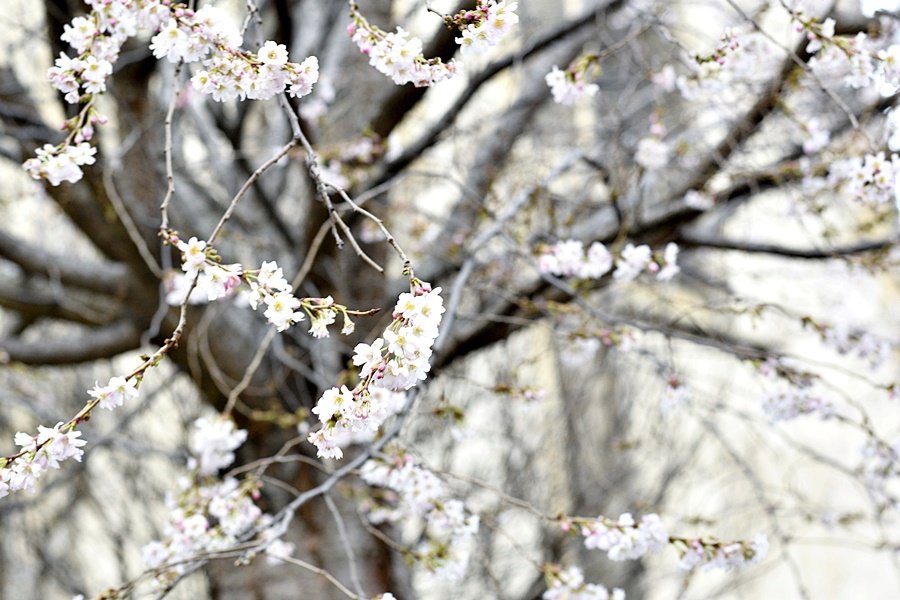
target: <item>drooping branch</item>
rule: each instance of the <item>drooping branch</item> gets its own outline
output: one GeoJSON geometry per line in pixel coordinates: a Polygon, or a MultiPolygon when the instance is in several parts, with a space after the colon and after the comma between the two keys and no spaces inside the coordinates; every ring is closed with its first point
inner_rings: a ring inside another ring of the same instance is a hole
{"type": "MultiPolygon", "coordinates": [[[[404,86],[395,86],[392,93],[385,100],[382,104],[382,110],[372,119],[370,126],[373,132],[386,139],[394,128],[425,95],[428,87],[415,87],[411,85],[404,86]]],[[[423,52],[425,56],[439,58],[445,62],[452,58],[457,49],[455,41],[456,34],[445,27],[441,27],[437,34],[432,38],[423,52]]],[[[466,0],[460,2],[452,14],[465,10],[472,10],[475,6],[475,0],[466,0]]]]}
{"type": "Polygon", "coordinates": [[[500,73],[512,66],[526,60],[578,32],[595,21],[599,15],[617,10],[624,4],[624,0],[612,0],[538,37],[519,52],[493,62],[472,78],[463,92],[443,114],[435,120],[435,124],[396,158],[385,165],[384,171],[372,182],[372,186],[382,183],[400,171],[436,143],[440,135],[454,124],[459,115],[481,87],[500,73]]]}

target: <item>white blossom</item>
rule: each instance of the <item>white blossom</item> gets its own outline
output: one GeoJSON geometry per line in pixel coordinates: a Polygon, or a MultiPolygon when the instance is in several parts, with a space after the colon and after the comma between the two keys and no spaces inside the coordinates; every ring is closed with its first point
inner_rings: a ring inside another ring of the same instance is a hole
{"type": "Polygon", "coordinates": [[[189,444],[192,455],[196,458],[197,468],[202,475],[211,475],[233,463],[235,457],[233,451],[241,445],[247,438],[247,432],[236,428],[234,421],[227,418],[210,419],[200,418],[195,421],[189,444]]]}
{"type": "Polygon", "coordinates": [[[583,572],[577,567],[573,565],[564,570],[559,571],[553,574],[551,583],[542,596],[542,600],[625,600],[625,592],[617,587],[611,592],[602,585],[585,582],[583,572]]]}
{"type": "Polygon", "coordinates": [[[666,166],[670,158],[670,150],[669,146],[660,140],[654,137],[647,137],[640,140],[634,158],[636,163],[648,170],[656,170],[666,166]]]}
{"type": "Polygon", "coordinates": [[[460,46],[463,55],[479,53],[493,46],[497,45],[514,25],[520,21],[516,12],[518,2],[509,0],[481,0],[475,10],[466,12],[461,19],[468,22],[461,30],[461,36],[454,39],[460,46]]]}
{"type": "MultiPolygon", "coordinates": [[[[359,343],[354,350],[353,364],[360,368],[358,385],[352,390],[345,388],[331,388],[322,395],[313,411],[319,418],[323,427],[308,434],[308,441],[317,446],[319,457],[340,458],[343,454],[340,445],[353,439],[355,434],[374,432],[392,412],[384,409],[382,395],[374,391],[378,389],[394,392],[407,390],[426,378],[430,368],[431,348],[439,333],[439,326],[444,310],[440,287],[432,290],[426,283],[418,283],[413,292],[400,294],[394,309],[392,322],[379,338],[369,344],[359,343]]],[[[333,323],[333,313],[326,316],[333,323]]]]}
{"type": "Polygon", "coordinates": [[[424,539],[419,545],[417,554],[427,558],[421,559],[426,568],[439,578],[450,581],[458,581],[464,577],[470,556],[470,546],[480,527],[479,516],[468,513],[463,502],[449,496],[443,482],[431,471],[415,463],[410,455],[401,454],[389,462],[381,460],[369,460],[361,467],[360,476],[369,485],[386,488],[396,492],[396,499],[390,502],[390,507],[369,509],[369,518],[374,522],[404,522],[420,520],[424,523],[424,539]]]}
{"type": "Polygon", "coordinates": [[[628,281],[636,278],[650,264],[652,257],[652,252],[648,245],[635,246],[629,243],[625,247],[620,254],[620,260],[616,262],[616,270],[613,275],[614,279],[628,281]]]}
{"type": "Polygon", "coordinates": [[[98,403],[99,407],[109,410],[122,406],[125,401],[130,401],[136,399],[138,395],[136,378],[127,379],[124,377],[118,376],[110,379],[108,383],[104,386],[96,384],[92,389],[88,390],[88,394],[99,401],[98,403]]]}
{"type": "Polygon", "coordinates": [[[412,36],[399,26],[395,32],[386,32],[369,24],[361,15],[353,11],[354,24],[348,29],[353,41],[364,55],[369,56],[369,64],[392,79],[398,85],[412,83],[417,87],[429,86],[452,77],[457,71],[457,62],[444,63],[438,59],[427,59],[422,55],[423,45],[421,40],[412,36]]]}
{"type": "Polygon", "coordinates": [[[640,558],[646,554],[658,552],[668,544],[669,537],[658,515],[654,514],[647,514],[642,517],[640,523],[636,523],[630,513],[624,513],[614,522],[602,517],[582,527],[585,547],[589,549],[598,549],[607,552],[610,559],[615,561],[632,560],[640,558]]]}
{"type": "Polygon", "coordinates": [[[570,106],[574,104],[579,97],[594,97],[598,92],[600,87],[596,84],[589,84],[584,81],[584,72],[570,73],[568,70],[564,71],[555,66],[552,71],[545,76],[545,81],[550,88],[555,102],[563,105],[570,106]]]}

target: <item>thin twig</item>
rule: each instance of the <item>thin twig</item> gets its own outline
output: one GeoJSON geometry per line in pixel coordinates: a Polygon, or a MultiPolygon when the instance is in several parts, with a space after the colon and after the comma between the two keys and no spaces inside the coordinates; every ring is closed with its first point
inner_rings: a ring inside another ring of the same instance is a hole
{"type": "Polygon", "coordinates": [[[297,145],[297,139],[292,139],[286,144],[272,157],[257,168],[248,178],[231,200],[225,212],[206,241],[211,245],[219,234],[226,223],[231,217],[239,202],[254,183],[260,176],[273,166],[293,148],[297,145]]]}
{"type": "Polygon", "coordinates": [[[345,586],[326,570],[294,557],[287,556],[285,557],[278,557],[279,560],[299,566],[324,578],[341,592],[349,598],[356,600],[364,600],[364,596],[356,594],[345,586]]]}
{"type": "Polygon", "coordinates": [[[245,371],[241,380],[230,392],[228,398],[226,405],[223,411],[223,415],[229,415],[233,409],[236,402],[241,393],[248,387],[253,377],[261,364],[266,353],[277,332],[276,328],[270,327],[260,344],[251,362],[245,371]]]}
{"type": "Polygon", "coordinates": [[[163,272],[133,220],[116,188],[113,176],[113,170],[118,170],[119,165],[118,156],[110,159],[108,168],[103,169],[102,178],[107,196],[116,214],[149,270],[160,280],[163,276],[163,272]]]}
{"type": "Polygon", "coordinates": [[[325,494],[323,497],[326,505],[331,514],[334,519],[339,538],[344,547],[347,556],[349,573],[356,592],[360,597],[365,598],[366,596],[359,579],[356,562],[356,557],[349,539],[343,518],[339,510],[330,494],[325,494]]]}
{"type": "Polygon", "coordinates": [[[170,100],[164,123],[164,151],[167,187],[165,195],[160,207],[161,217],[161,221],[160,230],[168,230],[169,224],[168,208],[175,191],[175,184],[173,162],[172,158],[173,148],[172,123],[175,109],[179,95],[178,88],[178,80],[183,63],[179,62],[175,67],[174,76],[174,83],[175,89],[170,100]]]}

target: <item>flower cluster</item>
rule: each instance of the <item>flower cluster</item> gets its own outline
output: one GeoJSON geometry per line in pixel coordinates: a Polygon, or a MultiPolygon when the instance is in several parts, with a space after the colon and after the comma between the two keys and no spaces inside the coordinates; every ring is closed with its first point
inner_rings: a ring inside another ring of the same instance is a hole
{"type": "Polygon", "coordinates": [[[241,99],[268,99],[288,89],[290,96],[301,97],[310,93],[318,78],[318,59],[312,55],[299,64],[288,61],[287,47],[268,40],[255,54],[241,49],[242,37],[239,31],[227,22],[214,7],[207,5],[195,12],[184,8],[176,9],[151,41],[151,49],[157,59],[166,58],[171,62],[203,62],[204,69],[195,74],[192,81],[194,88],[218,101],[241,99]]]}
{"type": "Polygon", "coordinates": [[[194,424],[194,429],[190,438],[189,447],[193,457],[187,466],[191,469],[196,469],[200,475],[212,475],[233,462],[235,457],[233,451],[246,441],[247,431],[237,429],[233,420],[226,418],[211,420],[204,418],[199,418],[194,424]]]}
{"type": "MultiPolygon", "coordinates": [[[[587,549],[596,549],[607,552],[610,559],[615,561],[634,560],[640,558],[646,554],[658,552],[668,544],[669,537],[658,515],[652,513],[644,515],[638,524],[630,513],[623,513],[616,521],[600,516],[593,520],[580,520],[580,532],[584,539],[584,544],[587,549]]],[[[571,526],[566,522],[564,528],[571,526]]]]}
{"type": "Polygon", "coordinates": [[[763,394],[762,409],[773,422],[790,420],[802,415],[817,414],[826,419],[835,416],[835,410],[832,402],[814,391],[815,375],[795,368],[788,360],[771,357],[757,365],[758,372],[775,383],[774,387],[763,394]]]}
{"type": "Polygon", "coordinates": [[[583,243],[577,240],[566,240],[542,247],[538,259],[539,271],[557,276],[584,279],[599,279],[615,267],[614,278],[618,280],[633,280],[645,271],[656,274],[656,278],[661,281],[667,281],[673,278],[680,270],[677,264],[679,249],[675,243],[668,243],[662,255],[655,256],[649,246],[628,244],[623,248],[617,261],[603,243],[594,242],[585,253],[583,243]]]}
{"type": "Polygon", "coordinates": [[[678,565],[681,569],[692,570],[699,567],[705,570],[718,568],[727,570],[758,563],[766,556],[769,547],[766,535],[759,534],[750,541],[737,541],[729,543],[725,543],[706,538],[696,539],[673,538],[672,542],[681,555],[681,559],[678,565]]]}
{"type": "Polygon", "coordinates": [[[85,107],[63,127],[70,132],[65,142],[56,146],[46,145],[22,166],[35,178],[45,178],[54,186],[64,181],[75,182],[82,177],[81,166],[94,163],[94,149],[84,143],[93,137],[93,125],[105,122],[105,118],[94,114],[94,96],[105,92],[123,44],[141,30],[155,31],[149,47],[156,59],[167,58],[171,63],[204,61],[206,69],[193,77],[194,87],[220,101],[235,98],[266,99],[286,89],[291,96],[300,97],[309,94],[318,78],[318,61],[313,56],[299,64],[288,61],[285,47],[269,41],[255,54],[241,50],[242,37],[239,31],[225,19],[220,9],[207,4],[195,12],[182,4],[161,0],[88,0],[92,10],[88,15],[75,17],[64,29],[61,39],[70,44],[76,56],[61,53],[47,73],[50,82],[70,104],[82,103],[85,107]]]}
{"type": "Polygon", "coordinates": [[[868,361],[873,368],[877,367],[887,361],[891,354],[893,347],[890,341],[876,336],[871,333],[862,331],[854,331],[844,324],[831,327],[817,327],[826,343],[834,348],[841,354],[854,354],[859,358],[868,361]]]}
{"type": "Polygon", "coordinates": [[[449,23],[460,29],[461,36],[455,39],[456,43],[460,45],[462,54],[473,53],[478,53],[497,45],[509,31],[520,20],[515,13],[518,2],[509,0],[479,0],[475,9],[468,11],[462,11],[453,16],[448,18],[449,23]]]}
{"type": "Polygon", "coordinates": [[[182,270],[184,274],[180,284],[170,291],[168,298],[170,304],[179,304],[184,300],[184,296],[190,289],[191,285],[196,278],[194,293],[210,302],[232,295],[240,284],[242,276],[242,268],[240,264],[222,265],[219,261],[214,249],[204,241],[192,236],[187,242],[176,238],[171,240],[182,253],[182,270]]]}
{"type": "Polygon", "coordinates": [[[106,386],[101,386],[97,383],[92,389],[88,390],[88,394],[95,400],[100,408],[111,410],[123,405],[125,401],[131,401],[137,398],[138,394],[137,383],[137,378],[128,379],[124,377],[118,376],[110,379],[106,386]]]}
{"type": "Polygon", "coordinates": [[[665,91],[677,90],[685,99],[697,101],[704,100],[721,102],[723,96],[739,100],[733,87],[735,83],[761,82],[771,75],[772,70],[781,59],[781,53],[777,46],[762,34],[749,28],[727,30],[722,36],[720,45],[710,54],[701,56],[693,56],[693,61],[687,62],[689,73],[678,75],[675,69],[667,66],[654,77],[654,82],[665,91]]]}
{"type": "Polygon", "coordinates": [[[83,455],[81,448],[87,442],[80,439],[81,432],[76,430],[73,425],[66,425],[61,422],[52,428],[38,426],[38,434],[34,436],[21,432],[16,433],[14,441],[22,449],[15,458],[10,459],[0,458],[0,499],[12,491],[24,490],[34,493],[37,480],[49,469],[59,469],[62,461],[73,459],[80,462],[83,455]]]}
{"type": "Polygon", "coordinates": [[[171,63],[184,62],[188,63],[200,61],[219,49],[238,47],[242,42],[242,34],[225,17],[221,10],[211,5],[207,5],[196,11],[183,7],[175,7],[168,15],[164,15],[158,31],[152,38],[149,47],[156,59],[166,58],[171,63]]]}
{"type": "Polygon", "coordinates": [[[598,84],[589,84],[585,82],[585,71],[573,71],[571,67],[563,71],[554,66],[552,71],[545,76],[545,81],[550,88],[555,102],[568,106],[573,105],[577,99],[584,96],[591,97],[596,95],[599,90],[598,84]]]}
{"type": "Polygon", "coordinates": [[[319,76],[318,59],[314,56],[307,57],[302,63],[288,62],[286,46],[269,41],[254,55],[235,48],[224,47],[204,62],[204,69],[193,76],[192,83],[195,89],[211,96],[214,100],[222,102],[235,99],[266,100],[286,90],[291,97],[303,97],[310,93],[319,76]]]}
{"type": "Polygon", "coordinates": [[[871,439],[863,447],[861,452],[863,460],[858,469],[861,473],[866,486],[880,507],[892,506],[896,509],[900,509],[900,502],[896,494],[896,484],[900,476],[900,441],[891,444],[880,440],[871,439]]]}
{"type": "Polygon", "coordinates": [[[338,315],[342,316],[342,334],[349,335],[355,330],[355,324],[350,318],[350,314],[367,314],[349,310],[346,306],[335,303],[331,296],[323,298],[296,298],[292,292],[292,287],[283,276],[283,270],[274,262],[264,262],[259,270],[245,275],[250,287],[245,297],[252,308],[257,309],[260,305],[265,305],[264,315],[269,323],[275,325],[278,331],[284,331],[294,324],[303,321],[308,316],[310,320],[309,333],[316,338],[324,338],[329,336],[328,326],[334,324],[338,315]]]}
{"type": "Polygon", "coordinates": [[[562,277],[573,277],[581,279],[598,279],[611,270],[613,266],[613,257],[605,245],[599,242],[593,242],[586,252],[583,243],[578,240],[564,240],[543,248],[538,258],[538,264],[540,272],[562,277]]]}
{"type": "Polygon", "coordinates": [[[65,423],[59,422],[52,429],[38,425],[38,434],[34,436],[21,432],[16,433],[14,440],[21,448],[19,452],[7,457],[0,457],[0,499],[11,491],[26,490],[33,493],[38,479],[49,469],[58,469],[62,461],[73,459],[80,462],[83,455],[81,448],[87,441],[80,439],[82,433],[76,430],[77,425],[96,407],[112,410],[137,397],[139,379],[135,377],[113,377],[103,387],[98,383],[87,392],[91,398],[76,418],[65,423]]]}
{"type": "Polygon", "coordinates": [[[718,46],[709,54],[695,56],[696,62],[700,64],[713,63],[720,65],[725,65],[729,57],[734,55],[743,42],[739,29],[727,28],[720,37],[718,46]]]}
{"type": "Polygon", "coordinates": [[[812,72],[828,86],[841,85],[858,89],[869,86],[872,82],[876,69],[871,46],[871,41],[865,33],[860,33],[854,38],[838,38],[828,39],[821,36],[818,41],[822,46],[809,62],[812,72]]]}
{"type": "MultiPolygon", "coordinates": [[[[764,558],[768,550],[768,540],[764,534],[757,535],[751,541],[721,542],[711,537],[695,539],[669,536],[657,514],[646,514],[641,518],[640,523],[636,522],[630,513],[624,513],[615,521],[599,515],[596,519],[566,518],[561,523],[564,532],[578,532],[584,539],[585,548],[606,551],[610,559],[615,561],[636,560],[648,554],[658,552],[670,543],[677,549],[681,557],[679,567],[689,571],[701,565],[704,569],[715,568],[729,568],[757,563],[764,558]]],[[[583,579],[576,579],[577,587],[583,583],[583,579]]],[[[571,597],[562,595],[551,598],[566,598],[571,597]]],[[[558,569],[552,573],[558,574],[558,569]]],[[[565,587],[563,582],[559,587],[565,587]]]]}
{"type": "MultiPolygon", "coordinates": [[[[817,52],[824,46],[833,42],[835,31],[836,21],[830,17],[820,23],[814,20],[807,21],[806,24],[798,23],[797,28],[801,31],[805,31],[809,43],[805,49],[811,55],[817,52]]],[[[797,14],[794,19],[802,19],[801,15],[797,14]]]]}
{"type": "Polygon", "coordinates": [[[815,154],[827,146],[831,138],[831,132],[826,123],[821,119],[813,117],[806,120],[801,126],[803,137],[802,147],[805,154],[810,155],[815,154]]]}
{"type": "Polygon", "coordinates": [[[841,187],[856,199],[864,203],[878,205],[888,204],[894,201],[896,179],[900,172],[900,156],[893,154],[888,159],[882,151],[875,155],[837,160],[830,165],[827,184],[835,188],[841,187]]]}
{"type": "Polygon", "coordinates": [[[793,385],[786,385],[775,390],[767,391],[762,397],[762,409],[773,422],[790,420],[802,415],[817,414],[822,418],[834,417],[835,411],[833,404],[822,396],[815,393],[809,386],[793,385]]]}
{"type": "Polygon", "coordinates": [[[668,281],[681,271],[677,263],[679,248],[675,243],[667,243],[662,256],[654,256],[646,245],[636,247],[631,244],[627,245],[621,252],[616,270],[613,275],[615,279],[630,280],[636,278],[643,270],[656,274],[656,279],[662,281],[668,281]]]}
{"type": "Polygon", "coordinates": [[[417,87],[426,87],[447,79],[456,74],[458,67],[455,61],[444,63],[438,58],[426,59],[422,54],[423,42],[399,27],[396,32],[386,32],[371,24],[361,15],[355,3],[351,3],[351,17],[353,21],[347,30],[353,41],[365,55],[369,56],[369,64],[392,79],[397,85],[412,83],[417,87]]]}
{"type": "MultiPolygon", "coordinates": [[[[880,39],[867,36],[864,32],[853,38],[834,38],[834,21],[827,18],[817,32],[823,48],[813,59],[821,59],[816,66],[829,68],[832,74],[841,77],[844,85],[856,88],[872,87],[885,97],[895,94],[900,88],[900,46],[897,42],[896,28],[893,24],[885,28],[880,39]]],[[[817,24],[802,24],[808,30],[816,30],[817,24]]]]}
{"type": "Polygon", "coordinates": [[[343,454],[338,441],[348,432],[375,431],[392,412],[389,408],[392,402],[389,396],[373,393],[376,388],[404,392],[426,377],[430,367],[431,348],[438,334],[438,329],[444,309],[439,287],[432,290],[430,284],[413,278],[411,282],[411,292],[401,294],[394,309],[392,321],[380,337],[370,344],[361,343],[354,348],[353,364],[360,367],[358,384],[351,390],[344,386],[332,388],[324,392],[313,411],[323,426],[309,435],[309,441],[318,447],[318,456],[328,458],[341,458],[343,454]]]}
{"type": "Polygon", "coordinates": [[[77,56],[71,57],[62,52],[47,74],[52,85],[63,94],[68,103],[75,104],[92,95],[106,91],[106,80],[112,73],[114,64],[125,41],[136,34],[139,27],[146,26],[153,28],[159,25],[159,16],[168,12],[169,8],[163,8],[160,2],[147,1],[134,3],[118,2],[92,2],[92,10],[88,15],[75,17],[70,24],[66,24],[61,39],[71,46],[77,56]]]}
{"type": "Polygon", "coordinates": [[[797,13],[791,13],[798,31],[805,31],[810,42],[806,51],[816,53],[810,62],[813,72],[828,84],[836,83],[857,89],[872,87],[878,90],[884,98],[895,94],[900,88],[900,44],[895,43],[897,38],[891,27],[887,27],[887,34],[878,39],[861,32],[852,38],[835,37],[835,21],[829,18],[820,23],[814,19],[807,19],[797,13]]]}
{"type": "Polygon", "coordinates": [[[548,588],[542,595],[543,600],[625,600],[625,593],[622,589],[616,588],[611,592],[601,584],[585,583],[583,572],[576,566],[570,566],[564,570],[557,565],[545,565],[544,570],[548,588]]]}
{"type": "Polygon", "coordinates": [[[188,570],[199,554],[233,548],[250,529],[266,530],[257,541],[265,544],[271,562],[277,562],[292,553],[293,545],[273,538],[272,530],[265,529],[271,522],[272,517],[263,513],[255,502],[259,495],[259,483],[251,479],[240,481],[232,477],[221,480],[215,478],[215,472],[230,465],[234,459],[233,451],[246,439],[246,431],[237,429],[233,421],[225,416],[213,420],[202,418],[196,421],[189,445],[192,455],[188,464],[194,475],[179,479],[177,493],[167,495],[168,520],[162,528],[163,540],[151,542],[143,548],[143,558],[148,567],[156,570],[156,582],[161,588],[169,585],[188,570]]]}
{"type": "Polygon", "coordinates": [[[181,304],[193,284],[197,295],[193,294],[187,299],[191,302],[208,302],[232,295],[244,281],[249,287],[242,298],[255,310],[263,306],[267,322],[274,325],[280,333],[309,317],[311,325],[309,332],[315,338],[329,337],[328,326],[333,324],[340,313],[343,323],[341,334],[350,335],[356,326],[349,316],[369,314],[364,312],[350,310],[345,306],[335,303],[332,297],[318,298],[298,298],[293,295],[293,288],[284,277],[283,270],[273,261],[263,262],[259,270],[247,271],[240,264],[222,265],[216,252],[207,242],[193,237],[186,241],[181,240],[172,232],[166,232],[166,238],[182,252],[182,275],[169,278],[168,283],[167,303],[175,305],[181,304]]]}
{"type": "Polygon", "coordinates": [[[255,310],[262,304],[266,306],[264,314],[270,324],[274,324],[278,331],[284,331],[292,325],[305,319],[304,313],[300,310],[301,302],[292,293],[292,287],[285,279],[282,270],[275,261],[264,262],[253,279],[249,281],[250,290],[245,296],[251,307],[255,310]]]}
{"type": "Polygon", "coordinates": [[[81,166],[94,164],[95,160],[96,149],[86,142],[73,144],[65,143],[55,146],[47,144],[35,151],[36,156],[25,161],[22,167],[35,179],[45,179],[55,186],[65,181],[72,183],[79,181],[83,175],[81,166]]]}
{"type": "Polygon", "coordinates": [[[400,453],[391,460],[369,460],[362,466],[360,476],[367,484],[387,489],[394,493],[387,499],[388,505],[368,505],[368,518],[374,522],[424,522],[423,538],[411,554],[430,571],[440,578],[456,582],[464,577],[469,559],[471,542],[479,528],[479,516],[467,513],[464,502],[449,497],[443,483],[434,473],[417,464],[409,454],[400,453]]]}

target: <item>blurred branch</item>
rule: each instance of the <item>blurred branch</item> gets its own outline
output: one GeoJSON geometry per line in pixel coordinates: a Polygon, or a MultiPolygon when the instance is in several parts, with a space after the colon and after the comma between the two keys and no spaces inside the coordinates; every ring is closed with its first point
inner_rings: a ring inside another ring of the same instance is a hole
{"type": "Polygon", "coordinates": [[[0,256],[14,262],[27,273],[57,279],[63,284],[106,294],[121,294],[128,288],[128,273],[126,267],[120,263],[106,262],[96,262],[80,257],[54,255],[27,241],[9,234],[0,229],[0,256]]]}
{"type": "Polygon", "coordinates": [[[69,291],[61,288],[54,290],[51,286],[38,284],[34,281],[22,283],[6,278],[0,278],[0,306],[13,311],[30,320],[43,317],[48,318],[56,318],[89,325],[100,325],[110,322],[114,317],[108,298],[91,297],[79,299],[69,291]]]}
{"type": "Polygon", "coordinates": [[[138,276],[141,281],[155,286],[157,279],[148,268],[137,248],[132,243],[121,243],[129,238],[126,229],[118,219],[109,219],[109,213],[115,214],[112,205],[107,197],[101,174],[97,168],[85,170],[84,178],[80,183],[46,187],[47,193],[69,217],[72,221],[103,254],[114,261],[127,263],[130,274],[138,276]]]}
{"type": "Polygon", "coordinates": [[[685,248],[709,248],[738,251],[750,253],[763,253],[792,258],[811,259],[821,259],[838,258],[886,249],[900,242],[898,238],[857,243],[841,247],[836,247],[825,249],[813,249],[791,248],[773,244],[748,242],[718,238],[697,233],[684,233],[677,240],[680,245],[685,248]]]}
{"type": "Polygon", "coordinates": [[[690,190],[700,190],[717,173],[732,154],[757,131],[768,116],[779,106],[782,99],[780,92],[797,66],[797,61],[804,63],[811,57],[805,49],[809,42],[804,38],[790,55],[785,58],[779,71],[749,110],[733,125],[725,136],[716,146],[707,158],[696,171],[690,182],[673,195],[676,199],[682,197],[690,190]]]}
{"type": "Polygon", "coordinates": [[[140,330],[132,321],[122,320],[108,326],[98,329],[86,329],[78,334],[57,338],[47,336],[34,340],[8,339],[0,340],[0,351],[3,355],[3,360],[35,365],[62,365],[79,363],[106,358],[137,348],[140,341],[140,330]]]}

